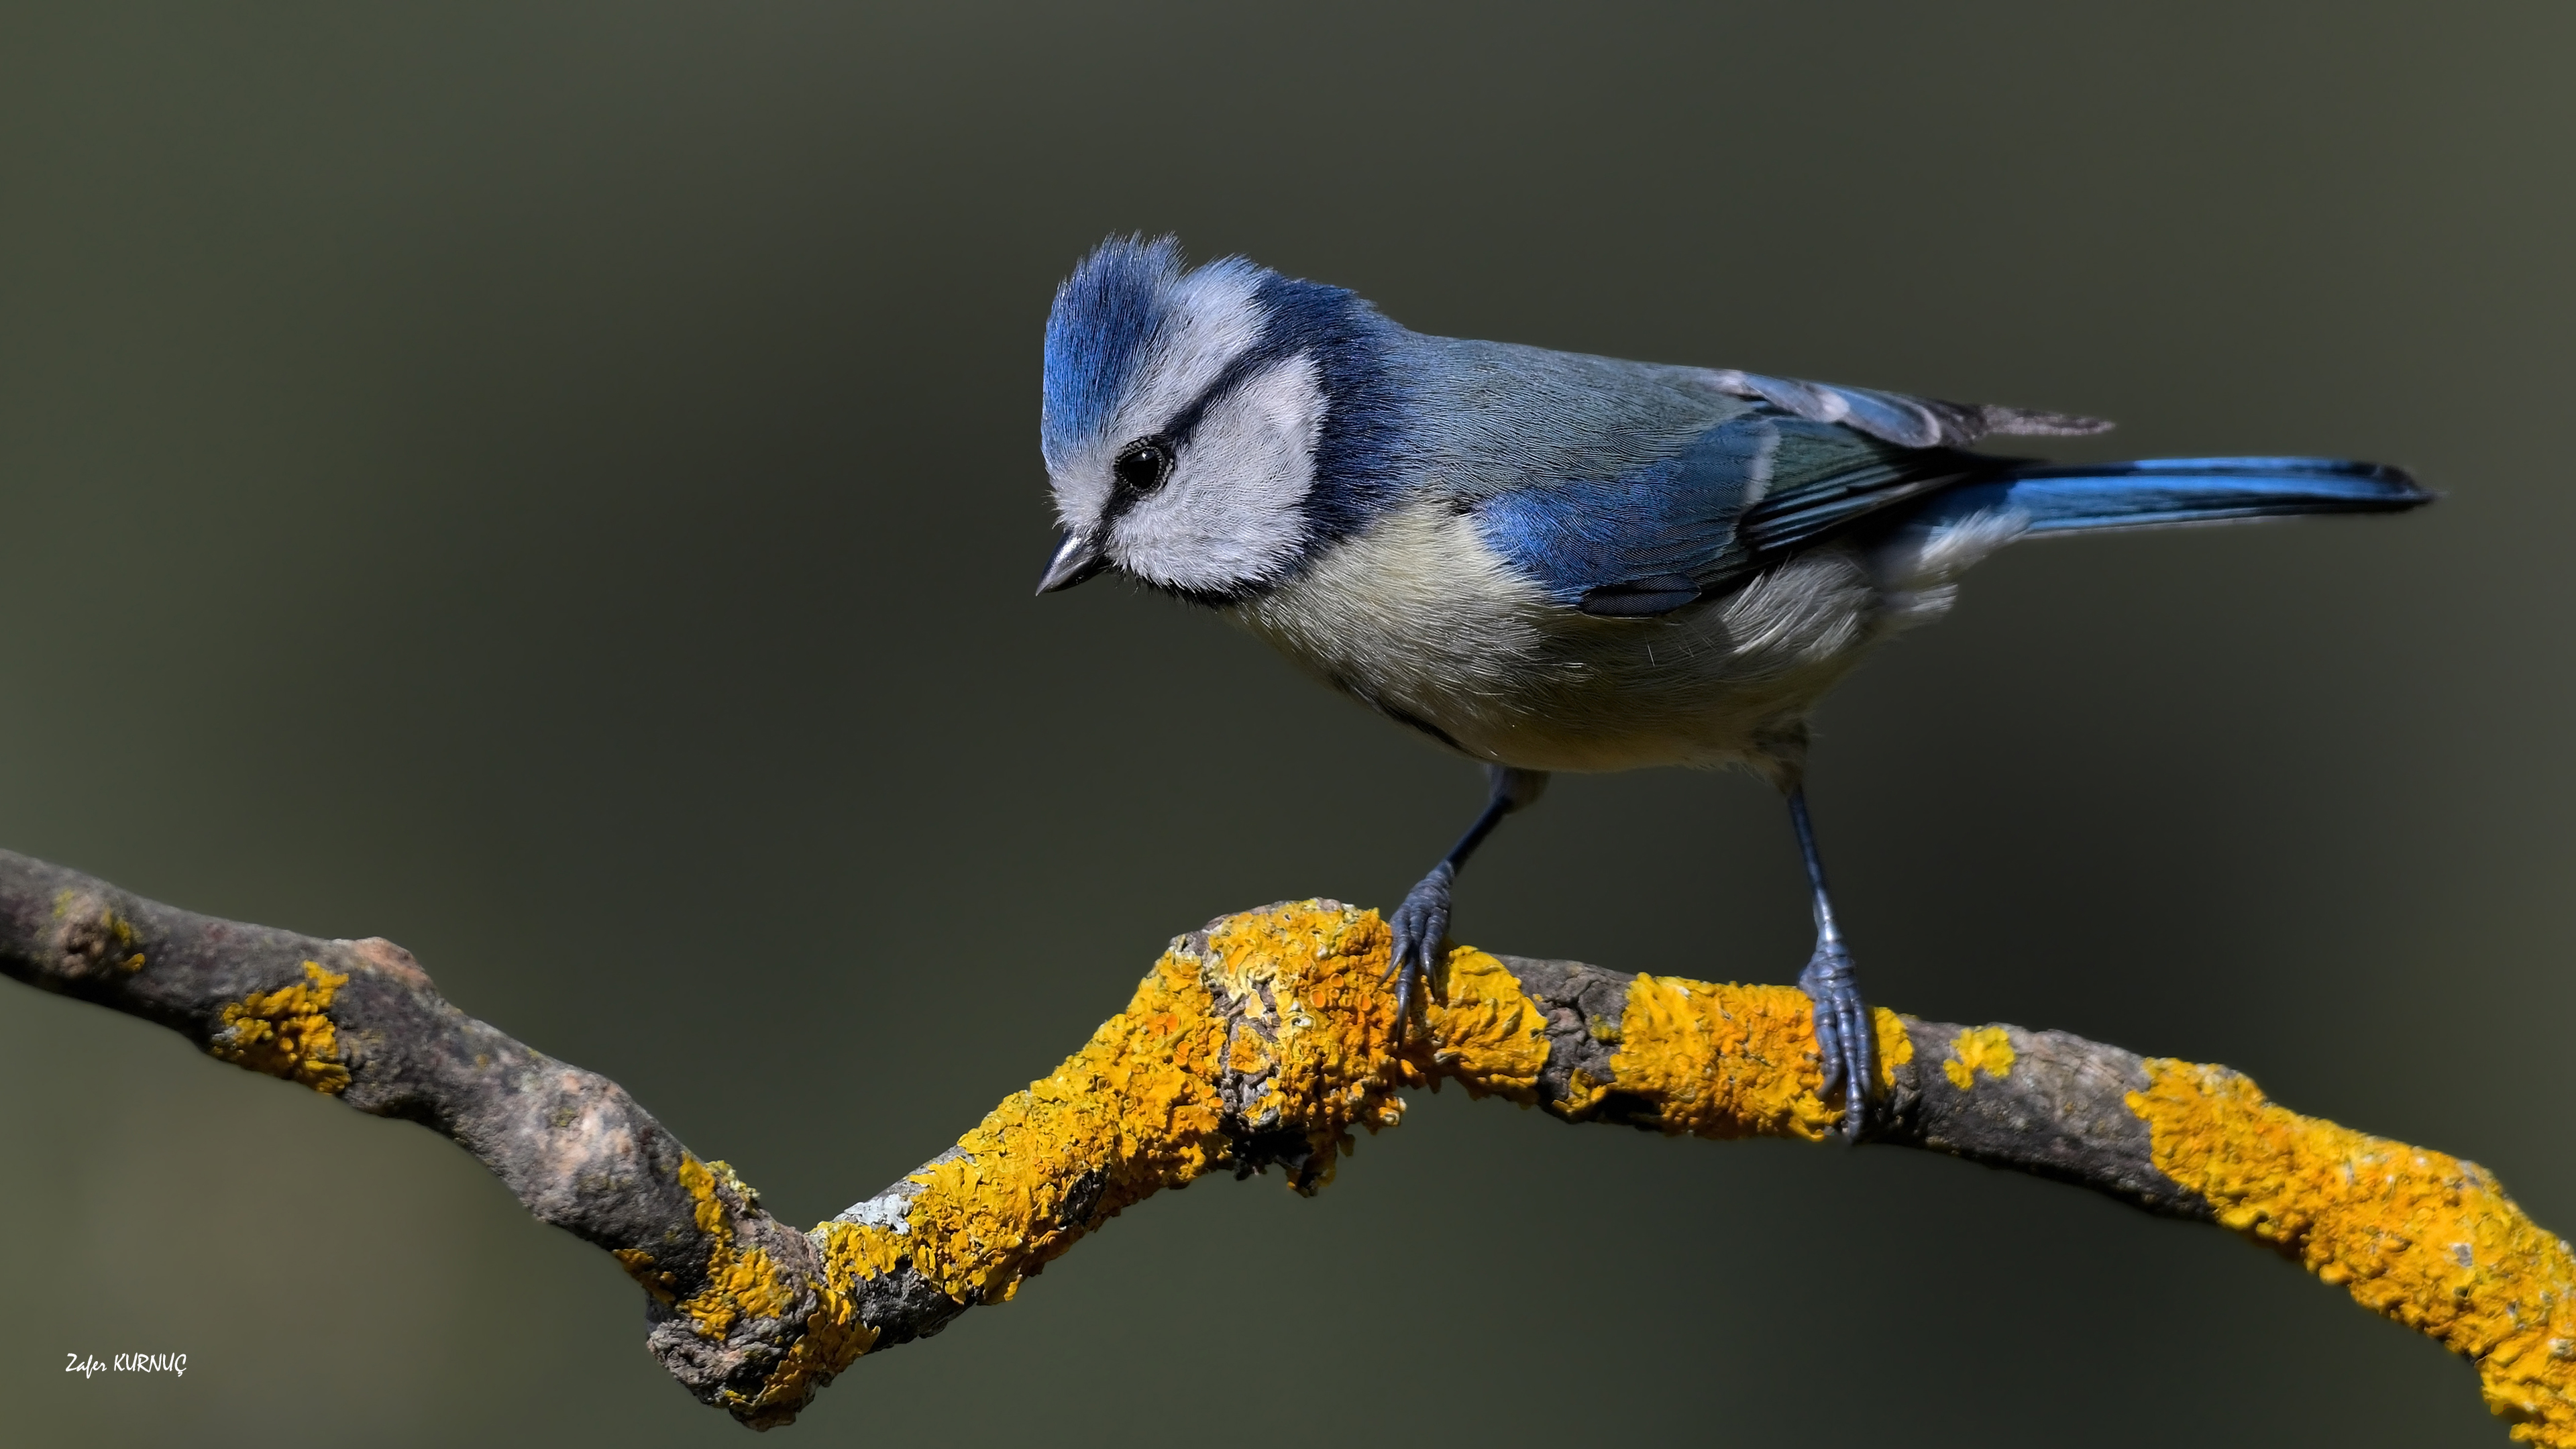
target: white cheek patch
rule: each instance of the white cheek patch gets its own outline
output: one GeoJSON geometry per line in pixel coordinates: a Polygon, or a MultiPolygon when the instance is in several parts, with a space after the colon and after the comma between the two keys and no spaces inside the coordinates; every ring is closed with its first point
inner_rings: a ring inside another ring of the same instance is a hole
{"type": "Polygon", "coordinates": [[[1060,524],[1072,531],[1093,529],[1111,497],[1111,461],[1131,442],[1157,432],[1202,393],[1235,358],[1260,341],[1265,317],[1255,298],[1262,274],[1246,263],[1213,263],[1185,276],[1165,299],[1163,315],[1126,385],[1110,421],[1091,445],[1067,460],[1051,480],[1060,524]]]}
{"type": "Polygon", "coordinates": [[[1108,551],[1127,570],[1156,583],[1187,590],[1220,591],[1272,577],[1295,556],[1305,540],[1301,504],[1312,486],[1314,454],[1326,407],[1316,363],[1303,352],[1253,377],[1210,408],[1180,454],[1169,482],[1119,519],[1108,551]]]}

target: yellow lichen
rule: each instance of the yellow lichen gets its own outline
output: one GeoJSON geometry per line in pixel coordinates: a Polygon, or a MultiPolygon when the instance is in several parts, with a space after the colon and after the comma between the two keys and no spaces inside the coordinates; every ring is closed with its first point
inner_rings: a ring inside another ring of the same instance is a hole
{"type": "Polygon", "coordinates": [[[810,1396],[812,1385],[828,1381],[873,1347],[880,1331],[857,1320],[856,1300],[831,1285],[818,1285],[821,1301],[805,1322],[803,1331],[768,1374],[759,1393],[750,1402],[743,1417],[752,1427],[765,1429],[789,1422],[810,1396]]]}
{"type": "Polygon", "coordinates": [[[1874,1009],[1873,1022],[1878,1048],[1877,1056],[1878,1080],[1882,1090],[1892,1090],[1896,1084],[1896,1069],[1912,1063],[1914,1056],[1914,1045],[1903,1019],[1894,1012],[1886,1009],[1874,1009]]]}
{"type": "MultiPolygon", "coordinates": [[[[1306,1155],[1290,1182],[1309,1192],[1326,1181],[1351,1125],[1391,1126],[1398,1114],[1395,1067],[1383,1050],[1392,1026],[1392,995],[1383,984],[1390,934],[1374,914],[1306,901],[1227,919],[1210,928],[1203,949],[1176,941],[1122,1012],[1054,1072],[1006,1100],[958,1142],[959,1153],[912,1176],[922,1190],[907,1203],[907,1251],[915,1268],[960,1301],[1001,1302],[1102,1217],[1208,1171],[1230,1153],[1217,1078],[1230,1070],[1257,1085],[1242,1114],[1258,1127],[1304,1138],[1306,1155]]],[[[1511,1013],[1465,1000],[1453,986],[1443,1012],[1458,1016],[1481,1060],[1512,1061],[1511,1013]]],[[[1485,983],[1490,976],[1470,960],[1443,973],[1450,982],[1485,983]]]]}
{"type": "Polygon", "coordinates": [[[794,1288],[784,1280],[764,1248],[738,1249],[727,1208],[714,1191],[719,1180],[732,1187],[740,1181],[722,1161],[710,1164],[685,1156],[678,1171],[679,1183],[692,1195],[694,1222],[712,1241],[703,1287],[677,1306],[692,1319],[701,1336],[721,1339],[741,1316],[778,1317],[794,1302],[794,1288]]]}
{"type": "Polygon", "coordinates": [[[646,1249],[630,1248],[611,1249],[612,1254],[624,1269],[659,1302],[666,1306],[676,1304],[677,1277],[673,1272],[657,1268],[655,1255],[646,1249]]]}
{"type": "Polygon", "coordinates": [[[2489,1410],[2512,1423],[2512,1438],[2544,1446],[2576,1446],[2576,1261],[2567,1243],[2534,1224],[2476,1165],[2290,1112],[2268,1101],[2250,1079],[2223,1068],[2170,1060],[2150,1060],[2148,1090],[2127,1095],[2128,1106],[2150,1125],[2154,1164],[2170,1178],[2208,1199],[2221,1223],[2283,1252],[2370,1308],[2440,1341],[2476,1364],[2489,1410]]]}
{"type": "Polygon", "coordinates": [[[1435,993],[1426,1010],[1427,1032],[1435,1046],[1430,1056],[1437,1067],[1463,1081],[1474,1095],[1503,1095],[1520,1102],[1534,1101],[1538,1077],[1550,1057],[1545,1020],[1507,967],[1492,955],[1461,946],[1449,952],[1441,991],[1435,993]]]}
{"type": "Polygon", "coordinates": [[[815,1230],[827,1273],[836,1283],[849,1284],[874,1278],[893,1270],[905,1256],[902,1236],[885,1227],[833,1220],[815,1230]]]}
{"type": "Polygon", "coordinates": [[[1821,1098],[1810,998],[1791,987],[1721,985],[1641,974],[1631,980],[1611,1068],[1615,1090],[1642,1102],[1646,1116],[1670,1132],[1722,1139],[1759,1135],[1822,1139],[1838,1116],[1821,1098]]]}
{"type": "Polygon", "coordinates": [[[2007,1076],[2017,1056],[2005,1030],[1996,1025],[1963,1029],[1953,1041],[1951,1054],[1943,1063],[1944,1073],[1953,1086],[1963,1092],[1973,1087],[1976,1072],[1983,1071],[1990,1079],[2001,1080],[2007,1076]]]}
{"type": "MultiPolygon", "coordinates": [[[[678,1182],[691,1195],[693,1220],[710,1241],[702,1287],[676,1305],[702,1337],[721,1340],[742,1318],[781,1317],[798,1303],[798,1289],[763,1247],[742,1247],[732,1225],[731,1212],[717,1190],[720,1183],[748,1207],[757,1199],[728,1164],[684,1156],[678,1171],[678,1182]]],[[[878,1330],[860,1322],[850,1280],[828,1272],[811,1285],[818,1298],[800,1333],[754,1394],[722,1389],[715,1400],[760,1428],[787,1421],[809,1396],[812,1383],[839,1373],[875,1344],[878,1330]]],[[[626,1248],[615,1255],[650,1291],[666,1275],[650,1274],[651,1254],[626,1248]]],[[[668,1289],[656,1294],[669,1301],[668,1289]]]]}
{"type": "Polygon", "coordinates": [[[267,992],[257,992],[223,1007],[207,1051],[219,1058],[277,1077],[297,1081],[325,1094],[339,1094],[351,1083],[351,1073],[337,1058],[336,1027],[325,1012],[349,977],[309,961],[302,963],[306,981],[267,992]]]}
{"type": "Polygon", "coordinates": [[[1610,1091],[1610,1083],[1596,1079],[1588,1070],[1577,1066],[1568,1074],[1568,1095],[1550,1104],[1552,1109],[1569,1118],[1581,1118],[1598,1109],[1610,1091]]]}

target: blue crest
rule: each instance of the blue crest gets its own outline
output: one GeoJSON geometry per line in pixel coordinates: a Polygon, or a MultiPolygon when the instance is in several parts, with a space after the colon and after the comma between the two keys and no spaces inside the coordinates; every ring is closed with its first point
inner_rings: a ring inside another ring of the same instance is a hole
{"type": "Polygon", "coordinates": [[[1126,379],[1158,326],[1165,299],[1183,272],[1177,238],[1110,237],[1086,257],[1056,291],[1045,335],[1041,427],[1041,451],[1051,467],[1106,423],[1126,379]]]}

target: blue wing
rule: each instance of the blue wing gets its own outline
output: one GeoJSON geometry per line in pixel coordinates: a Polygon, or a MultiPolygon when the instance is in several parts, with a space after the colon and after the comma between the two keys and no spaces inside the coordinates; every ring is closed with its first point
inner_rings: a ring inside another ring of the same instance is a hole
{"type": "Polygon", "coordinates": [[[1789,416],[1765,406],[1702,432],[1678,455],[1601,480],[1567,479],[1534,483],[1479,501],[1476,516],[1487,544],[1563,603],[1601,615],[1636,616],[1670,613],[1762,565],[1770,556],[1827,535],[1867,515],[1952,486],[1993,476],[2012,464],[1940,447],[1909,449],[1842,425],[1789,416]]]}

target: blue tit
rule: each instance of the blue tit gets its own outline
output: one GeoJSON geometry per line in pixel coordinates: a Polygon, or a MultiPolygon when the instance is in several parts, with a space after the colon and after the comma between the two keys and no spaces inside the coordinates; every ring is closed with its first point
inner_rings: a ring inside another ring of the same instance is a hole
{"type": "Polygon", "coordinates": [[[1826,1099],[1844,1102],[1843,1131],[1860,1141],[1880,1112],[1874,1032],[1832,904],[1802,785],[1811,710],[1874,644],[1944,613],[1963,569],[2022,536],[2322,513],[2408,510],[2431,497],[2397,468],[2316,457],[2209,458],[2059,466],[1965,450],[1986,437],[2093,435],[2109,424],[2073,415],[1416,334],[1346,290],[1281,275],[1235,257],[1188,269],[1172,239],[1112,238],[1084,259],[1056,292],[1045,334],[1041,442],[1062,535],[1038,591],[1062,590],[1110,569],[1235,621],[1335,689],[1489,771],[1489,802],[1392,916],[1399,1028],[1447,930],[1455,874],[1503,817],[1535,802],[1551,772],[1747,766],[1783,790],[1809,884],[1817,935],[1799,984],[1812,996],[1826,1099]]]}

